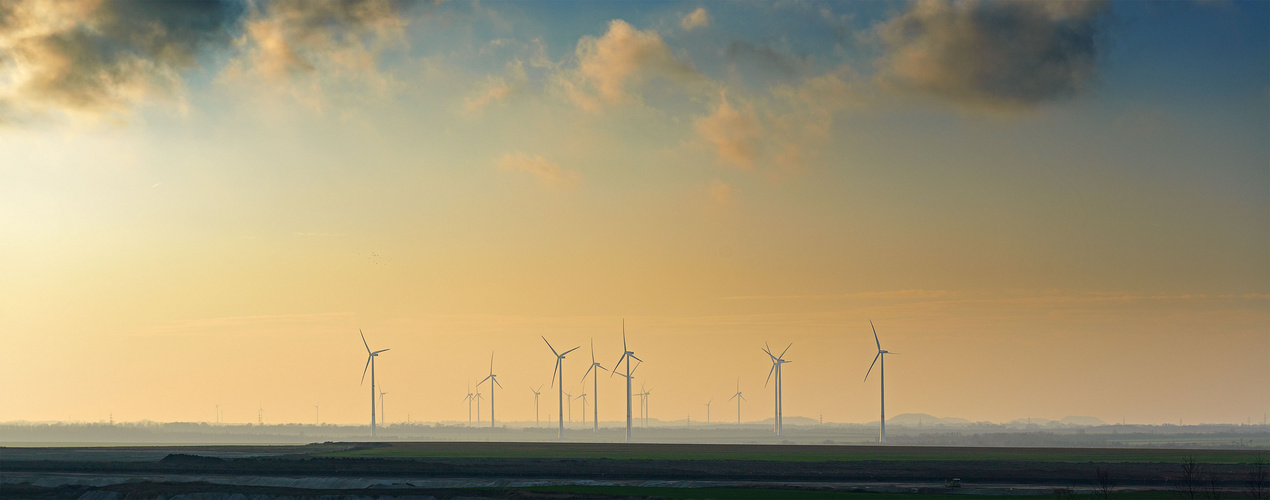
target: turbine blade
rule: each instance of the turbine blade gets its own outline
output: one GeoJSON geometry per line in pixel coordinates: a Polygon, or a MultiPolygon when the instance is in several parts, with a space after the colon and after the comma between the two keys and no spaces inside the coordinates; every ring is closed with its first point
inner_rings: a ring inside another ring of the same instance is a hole
{"type": "Polygon", "coordinates": [[[555,355],[560,356],[557,352],[545,338],[545,336],[542,336],[542,337],[544,341],[549,347],[555,355]]]}
{"type": "Polygon", "coordinates": [[[620,367],[621,363],[626,359],[627,354],[624,352],[622,356],[620,357],[618,362],[615,363],[615,369],[611,371],[610,379],[614,374],[618,373],[616,371],[616,367],[620,367]]]}
{"type": "Polygon", "coordinates": [[[499,388],[502,388],[501,383],[498,382],[496,378],[493,378],[493,382],[498,385],[499,388]]]}
{"type": "Polygon", "coordinates": [[[362,332],[360,328],[359,329],[359,334],[360,334],[365,346],[368,353],[372,352],[371,351],[364,337],[364,333],[362,332]]]}
{"type": "Polygon", "coordinates": [[[782,350],[782,354],[777,358],[783,358],[783,357],[790,347],[792,347],[792,341],[783,352],[782,350]]]}
{"type": "Polygon", "coordinates": [[[366,363],[361,381],[359,384],[364,383],[365,376],[367,372],[372,358],[369,355],[366,363]]]}
{"type": "Polygon", "coordinates": [[[493,376],[491,375],[492,376],[487,376],[486,378],[481,380],[477,385],[478,387],[484,383],[485,381],[490,380],[490,378],[493,376]]]}
{"type": "Polygon", "coordinates": [[[749,400],[743,396],[740,396],[742,400],[749,400]]]}
{"type": "Polygon", "coordinates": [[[630,357],[642,363],[642,360],[634,355],[635,354],[631,354],[630,357]]]}
{"type": "Polygon", "coordinates": [[[870,319],[870,325],[872,330],[875,337],[875,343],[877,346],[878,351],[881,351],[880,342],[878,339],[876,332],[876,328],[875,328],[870,319]]]}
{"type": "Polygon", "coordinates": [[[638,368],[642,365],[642,360],[641,362],[636,364],[635,368],[632,369],[630,376],[633,377],[638,368]]]}
{"type": "Polygon", "coordinates": [[[490,369],[490,373],[492,374],[493,363],[494,357],[494,353],[492,350],[491,354],[490,369]]]}
{"type": "Polygon", "coordinates": [[[593,337],[590,342],[591,346],[591,354],[592,362],[593,366],[595,363],[594,348],[594,344],[593,337]]]}
{"type": "Polygon", "coordinates": [[[561,358],[557,357],[556,365],[553,369],[553,375],[551,383],[551,386],[554,387],[554,381],[556,377],[556,373],[559,371],[560,363],[560,359],[561,358]]]}
{"type": "Polygon", "coordinates": [[[739,397],[739,394],[735,395],[734,395],[728,400],[729,402],[738,397],[739,397]]]}
{"type": "Polygon", "coordinates": [[[566,351],[559,356],[562,356],[566,355],[569,353],[580,348],[580,346],[567,350],[569,351],[566,351]]]}
{"type": "Polygon", "coordinates": [[[378,354],[389,350],[391,349],[381,349],[383,350],[379,350],[372,353],[373,354],[377,355],[378,354]]]}
{"type": "Polygon", "coordinates": [[[882,352],[879,352],[875,357],[875,358],[871,364],[869,369],[866,373],[866,377],[864,379],[866,382],[868,376],[871,372],[872,367],[876,364],[878,358],[882,356],[882,352]]]}
{"type": "Polygon", "coordinates": [[[580,379],[584,381],[587,376],[592,372],[595,365],[594,366],[594,362],[588,369],[584,375],[584,376],[580,379]]]}
{"type": "Polygon", "coordinates": [[[765,381],[764,387],[768,387],[767,386],[770,381],[771,377],[774,372],[776,366],[777,366],[774,362],[772,366],[772,367],[769,371],[769,375],[768,375],[766,380],[765,381]]]}

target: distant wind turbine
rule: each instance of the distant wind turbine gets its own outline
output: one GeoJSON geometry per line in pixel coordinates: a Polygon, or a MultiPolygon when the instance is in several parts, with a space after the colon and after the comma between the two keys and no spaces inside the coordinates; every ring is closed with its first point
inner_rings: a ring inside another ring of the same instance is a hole
{"type": "Polygon", "coordinates": [[[372,352],[367,343],[363,332],[359,329],[360,334],[367,352],[368,356],[362,379],[362,383],[364,383],[367,369],[369,369],[371,376],[371,425],[370,429],[372,439],[376,434],[376,427],[375,404],[376,395],[375,382],[375,360],[379,354],[390,349],[384,349],[372,352]]]}
{"type": "Polygon", "coordinates": [[[481,416],[480,411],[480,402],[483,398],[482,393],[478,390],[474,395],[476,402],[476,425],[480,427],[480,420],[481,416]]]}
{"type": "Polygon", "coordinates": [[[582,380],[585,381],[586,376],[594,372],[593,379],[593,407],[594,415],[593,422],[594,426],[593,431],[598,432],[598,376],[599,370],[608,370],[596,362],[594,354],[594,344],[592,338],[591,343],[591,354],[592,362],[582,380]]]}
{"type": "Polygon", "coordinates": [[[739,425],[741,422],[741,401],[746,399],[742,394],[742,392],[739,388],[739,379],[738,377],[737,386],[737,392],[728,400],[737,399],[737,424],[739,425]]]}
{"type": "Polygon", "coordinates": [[[319,425],[320,427],[320,412],[319,405],[314,405],[315,411],[315,425],[319,425]]]}
{"type": "Polygon", "coordinates": [[[877,353],[866,374],[865,381],[870,373],[874,364],[878,364],[880,374],[881,414],[879,443],[886,443],[885,426],[885,377],[884,373],[885,355],[890,354],[896,354],[882,349],[876,333],[876,329],[870,320],[871,328],[875,337],[875,343],[877,347],[877,353]],[[881,360],[880,365],[877,361],[881,360]]]}
{"type": "Polygon", "coordinates": [[[531,391],[534,395],[535,411],[535,427],[540,427],[539,412],[539,399],[541,386],[536,390],[531,387],[531,391]]]}
{"type": "Polygon", "coordinates": [[[561,381],[558,391],[558,401],[560,421],[559,424],[558,437],[563,439],[564,421],[564,410],[563,405],[564,401],[563,384],[563,367],[562,363],[566,355],[580,347],[575,347],[562,353],[557,352],[545,338],[544,335],[543,339],[556,357],[556,362],[553,371],[552,386],[558,374],[561,381]]]}
{"type": "Polygon", "coordinates": [[[615,370],[611,372],[610,378],[616,372],[616,368],[624,361],[626,362],[626,384],[627,388],[626,395],[626,442],[631,442],[632,410],[632,397],[631,376],[632,372],[629,360],[634,359],[642,363],[640,359],[634,355],[635,353],[629,350],[627,346],[624,328],[624,318],[622,322],[623,348],[624,352],[615,365],[615,370]]]}
{"type": "Polygon", "coordinates": [[[651,389],[647,389],[642,392],[641,396],[643,397],[644,425],[646,427],[648,427],[648,420],[649,420],[651,404],[650,405],[651,395],[651,389]]]}
{"type": "Polygon", "coordinates": [[[475,394],[471,392],[470,381],[469,382],[467,393],[464,399],[469,405],[469,427],[472,423],[472,404],[475,399],[475,394]]]}
{"type": "Polygon", "coordinates": [[[491,351],[490,374],[484,379],[478,383],[478,387],[487,380],[491,382],[490,393],[491,426],[491,428],[495,428],[494,397],[494,386],[496,385],[501,389],[501,384],[496,380],[497,375],[493,371],[493,365],[494,353],[491,351]]]}
{"type": "Polygon", "coordinates": [[[587,393],[582,392],[579,397],[582,401],[582,423],[585,428],[585,416],[587,405],[587,393]]]}
{"type": "Polygon", "coordinates": [[[386,413],[384,410],[384,397],[387,393],[382,390],[382,385],[381,383],[379,392],[380,398],[380,420],[381,426],[386,426],[386,413]]]}
{"type": "Polygon", "coordinates": [[[571,426],[572,422],[572,418],[571,416],[572,404],[574,398],[570,392],[564,392],[564,395],[568,400],[570,404],[568,408],[568,422],[571,426]]]}
{"type": "Polygon", "coordinates": [[[707,415],[706,424],[708,425],[710,422],[710,407],[712,403],[712,397],[711,400],[706,403],[705,404],[705,405],[707,409],[707,415]]]}
{"type": "Polygon", "coordinates": [[[775,408],[774,427],[776,435],[783,435],[783,388],[782,365],[791,362],[782,358],[792,345],[791,342],[783,352],[778,356],[772,354],[769,347],[765,345],[762,350],[771,358],[772,364],[765,386],[771,381],[773,373],[775,376],[775,383],[774,387],[775,403],[775,408]]]}

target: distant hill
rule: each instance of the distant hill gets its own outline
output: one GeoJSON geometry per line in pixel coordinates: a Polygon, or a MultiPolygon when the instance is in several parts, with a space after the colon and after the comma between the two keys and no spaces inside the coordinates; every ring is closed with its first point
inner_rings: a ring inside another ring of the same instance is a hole
{"type": "Polygon", "coordinates": [[[1066,425],[1089,426],[1097,426],[1108,425],[1103,421],[1097,417],[1081,416],[1068,416],[1061,419],[1059,422],[1066,425]]]}
{"type": "MultiPolygon", "coordinates": [[[[801,426],[816,425],[820,424],[819,420],[805,417],[789,416],[784,416],[784,423],[787,425],[799,425],[801,426]]],[[[773,418],[767,418],[757,423],[769,425],[773,424],[773,418]]]]}
{"type": "Polygon", "coordinates": [[[959,426],[972,424],[973,422],[966,419],[954,417],[936,417],[928,414],[920,413],[908,413],[897,415],[886,420],[889,424],[915,427],[922,426],[934,426],[938,425],[951,426],[959,426]]]}

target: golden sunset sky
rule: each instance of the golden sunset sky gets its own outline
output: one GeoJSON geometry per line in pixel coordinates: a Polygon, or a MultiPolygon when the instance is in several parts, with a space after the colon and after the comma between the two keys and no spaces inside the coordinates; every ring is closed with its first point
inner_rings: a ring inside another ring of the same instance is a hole
{"type": "MultiPolygon", "coordinates": [[[[1084,415],[1133,423],[1257,422],[1270,408],[1270,2],[660,2],[442,3],[261,1],[192,3],[0,1],[0,421],[212,421],[218,403],[228,422],[254,422],[261,406],[267,423],[311,422],[318,403],[325,423],[364,423],[369,417],[359,327],[376,350],[389,421],[467,420],[466,385],[484,378],[494,351],[499,420],[533,420],[532,388],[550,383],[554,359],[540,336],[563,348],[583,346],[565,361],[565,390],[579,391],[593,338],[598,361],[610,369],[620,353],[623,317],[631,349],[645,361],[634,383],[651,388],[653,418],[702,420],[708,399],[718,421],[739,379],[746,421],[772,416],[765,343],[790,348],[785,369],[785,414],[848,423],[878,419],[878,383],[862,380],[875,352],[870,319],[888,351],[887,415],[917,412],[992,421],[1084,415]]],[[[600,379],[601,420],[622,419],[622,379],[600,379]]]]}

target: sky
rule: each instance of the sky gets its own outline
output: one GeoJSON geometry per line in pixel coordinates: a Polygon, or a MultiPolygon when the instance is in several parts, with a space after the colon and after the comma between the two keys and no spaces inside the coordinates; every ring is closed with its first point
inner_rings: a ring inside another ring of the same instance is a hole
{"type": "MultiPolygon", "coordinates": [[[[880,381],[864,377],[876,352],[870,321],[886,351],[886,414],[923,413],[988,421],[1085,415],[1132,423],[1258,422],[1270,408],[1270,2],[511,2],[273,1],[185,2],[0,0],[0,402],[0,421],[212,421],[218,404],[227,422],[310,422],[317,404],[324,422],[356,424],[370,419],[362,330],[372,349],[390,348],[376,362],[388,421],[466,421],[465,394],[493,368],[503,386],[495,395],[499,420],[533,420],[532,389],[552,383],[554,358],[542,337],[567,350],[563,389],[578,394],[590,355],[609,369],[621,354],[623,320],[630,349],[643,360],[634,385],[649,389],[652,418],[702,420],[708,400],[715,414],[740,387],[745,421],[771,417],[774,402],[765,347],[786,348],[784,414],[842,422],[877,421],[880,381]]],[[[604,373],[599,380],[600,419],[615,422],[624,416],[622,379],[604,373]]]]}

